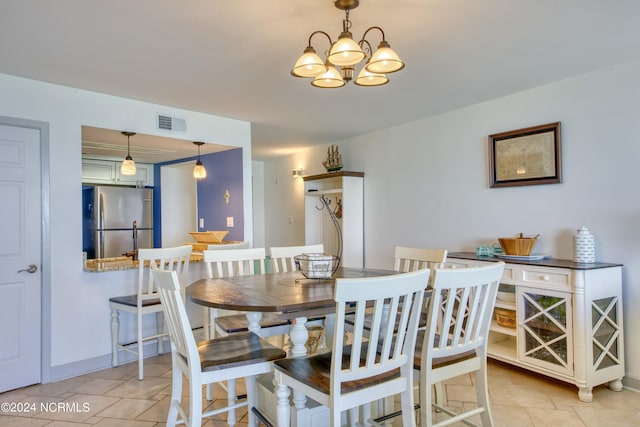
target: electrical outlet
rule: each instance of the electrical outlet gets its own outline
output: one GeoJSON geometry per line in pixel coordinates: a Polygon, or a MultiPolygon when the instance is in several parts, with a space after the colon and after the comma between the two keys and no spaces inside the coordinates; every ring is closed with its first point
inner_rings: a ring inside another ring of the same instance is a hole
{"type": "Polygon", "coordinates": [[[200,218],[199,221],[199,227],[200,229],[204,229],[204,218],[200,218]]]}
{"type": "Polygon", "coordinates": [[[234,217],[227,217],[227,227],[234,227],[234,217]]]}
{"type": "Polygon", "coordinates": [[[289,216],[288,218],[288,222],[289,224],[293,224],[294,220],[293,216],[289,216]]]}

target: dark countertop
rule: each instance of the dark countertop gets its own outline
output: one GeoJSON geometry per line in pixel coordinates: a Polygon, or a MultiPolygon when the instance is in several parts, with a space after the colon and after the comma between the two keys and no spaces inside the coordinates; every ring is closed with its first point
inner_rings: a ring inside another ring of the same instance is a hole
{"type": "Polygon", "coordinates": [[[497,257],[487,256],[479,256],[472,252],[452,252],[447,255],[448,258],[453,258],[480,261],[491,261],[489,262],[503,261],[510,264],[520,264],[524,265],[537,266],[561,268],[565,268],[577,270],[588,270],[615,267],[621,267],[623,264],[615,263],[605,263],[601,262],[587,263],[578,263],[571,260],[561,259],[547,258],[540,260],[524,260],[502,259],[497,257]]]}

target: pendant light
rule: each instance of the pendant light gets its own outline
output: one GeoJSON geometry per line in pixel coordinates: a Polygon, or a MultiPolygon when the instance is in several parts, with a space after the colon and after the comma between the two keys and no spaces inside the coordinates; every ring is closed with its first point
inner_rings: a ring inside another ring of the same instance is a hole
{"type": "Polygon", "coordinates": [[[136,135],[136,132],[130,132],[124,131],[120,132],[127,137],[127,155],[121,166],[121,175],[136,175],[136,167],[135,163],[133,159],[130,155],[130,136],[136,135]]]}
{"type": "Polygon", "coordinates": [[[193,173],[194,178],[199,179],[205,178],[207,173],[205,168],[203,164],[200,159],[200,148],[204,143],[205,142],[195,141],[193,143],[198,146],[198,156],[196,164],[194,168],[193,173]]]}

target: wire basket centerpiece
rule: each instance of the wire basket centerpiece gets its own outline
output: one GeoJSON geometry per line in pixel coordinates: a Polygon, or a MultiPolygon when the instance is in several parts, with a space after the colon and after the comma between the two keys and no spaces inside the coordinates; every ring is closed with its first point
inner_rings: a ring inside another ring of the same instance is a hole
{"type": "Polygon", "coordinates": [[[337,256],[320,253],[311,254],[310,253],[299,255],[294,257],[297,267],[306,279],[329,279],[335,272],[339,265],[339,259],[337,256]]]}

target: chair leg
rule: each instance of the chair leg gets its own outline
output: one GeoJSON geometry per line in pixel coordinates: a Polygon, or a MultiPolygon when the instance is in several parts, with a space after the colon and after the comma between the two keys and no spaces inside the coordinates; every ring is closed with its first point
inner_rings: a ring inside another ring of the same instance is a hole
{"type": "Polygon", "coordinates": [[[480,369],[475,373],[477,399],[479,407],[484,407],[485,411],[480,413],[483,427],[493,427],[493,422],[489,400],[487,376],[487,367],[486,356],[481,363],[480,369]]]}
{"type": "Polygon", "coordinates": [[[444,396],[444,390],[442,382],[438,382],[433,385],[434,400],[436,404],[440,406],[444,406],[445,405],[444,396]]]}
{"type": "MultiPolygon", "coordinates": [[[[163,312],[157,312],[156,315],[156,333],[159,335],[163,333],[164,333],[164,316],[163,312]]],[[[158,354],[160,354],[164,353],[164,347],[163,340],[164,342],[164,337],[160,336],[158,337],[157,350],[158,354]]]]}
{"type": "Polygon", "coordinates": [[[194,378],[188,378],[190,390],[189,391],[189,412],[188,427],[201,427],[202,421],[202,383],[194,378]]]}
{"type": "Polygon", "coordinates": [[[111,312],[111,328],[112,350],[112,366],[116,368],[119,364],[118,357],[118,351],[119,329],[119,310],[112,307],[111,312]]]}
{"type": "Polygon", "coordinates": [[[138,363],[138,367],[139,371],[138,378],[140,381],[144,379],[143,364],[143,350],[144,344],[142,334],[142,316],[140,312],[138,312],[137,319],[137,345],[138,363]]]}
{"type": "MultiPolygon", "coordinates": [[[[341,427],[341,411],[335,407],[332,406],[330,409],[330,426],[333,427],[341,427]]],[[[350,412],[349,410],[350,414],[351,416],[351,410],[350,412]]],[[[349,424],[352,425],[354,424],[349,424]]]]}
{"type": "Polygon", "coordinates": [[[277,403],[277,427],[289,427],[291,419],[291,409],[289,400],[290,390],[288,386],[282,383],[278,383],[276,391],[277,403]]]}
{"type": "Polygon", "coordinates": [[[255,376],[249,376],[245,378],[246,387],[248,410],[248,427],[258,427],[258,419],[251,409],[257,406],[257,382],[255,376]]]}
{"type": "Polygon", "coordinates": [[[178,409],[176,405],[180,405],[182,394],[182,389],[183,379],[181,370],[177,366],[175,359],[175,355],[172,353],[172,385],[171,398],[170,405],[167,417],[167,427],[175,427],[177,421],[178,413],[178,409]]]}
{"type": "Polygon", "coordinates": [[[423,369],[420,374],[419,388],[420,402],[420,423],[421,427],[431,427],[433,422],[432,417],[433,417],[432,398],[432,385],[429,381],[430,371],[426,373],[423,369]]]}
{"type": "MultiPolygon", "coordinates": [[[[349,426],[351,427],[355,427],[359,425],[360,420],[359,413],[360,409],[359,407],[355,407],[348,410],[349,416],[349,426]]],[[[342,413],[338,412],[338,420],[336,424],[331,424],[334,425],[340,426],[341,424],[341,414],[342,413]]],[[[362,409],[365,411],[365,414],[370,408],[371,407],[362,409]]],[[[332,410],[332,416],[333,414],[334,410],[333,412],[332,410]]]]}
{"type": "MultiPolygon", "coordinates": [[[[233,405],[237,402],[236,389],[236,379],[229,379],[227,382],[227,396],[229,405],[233,405]]],[[[231,427],[235,426],[236,422],[236,409],[231,409],[228,411],[227,424],[231,427]]]]}
{"type": "Polygon", "coordinates": [[[409,387],[408,389],[401,393],[401,398],[402,420],[403,420],[402,425],[405,427],[416,427],[413,399],[413,388],[409,387]]]}

